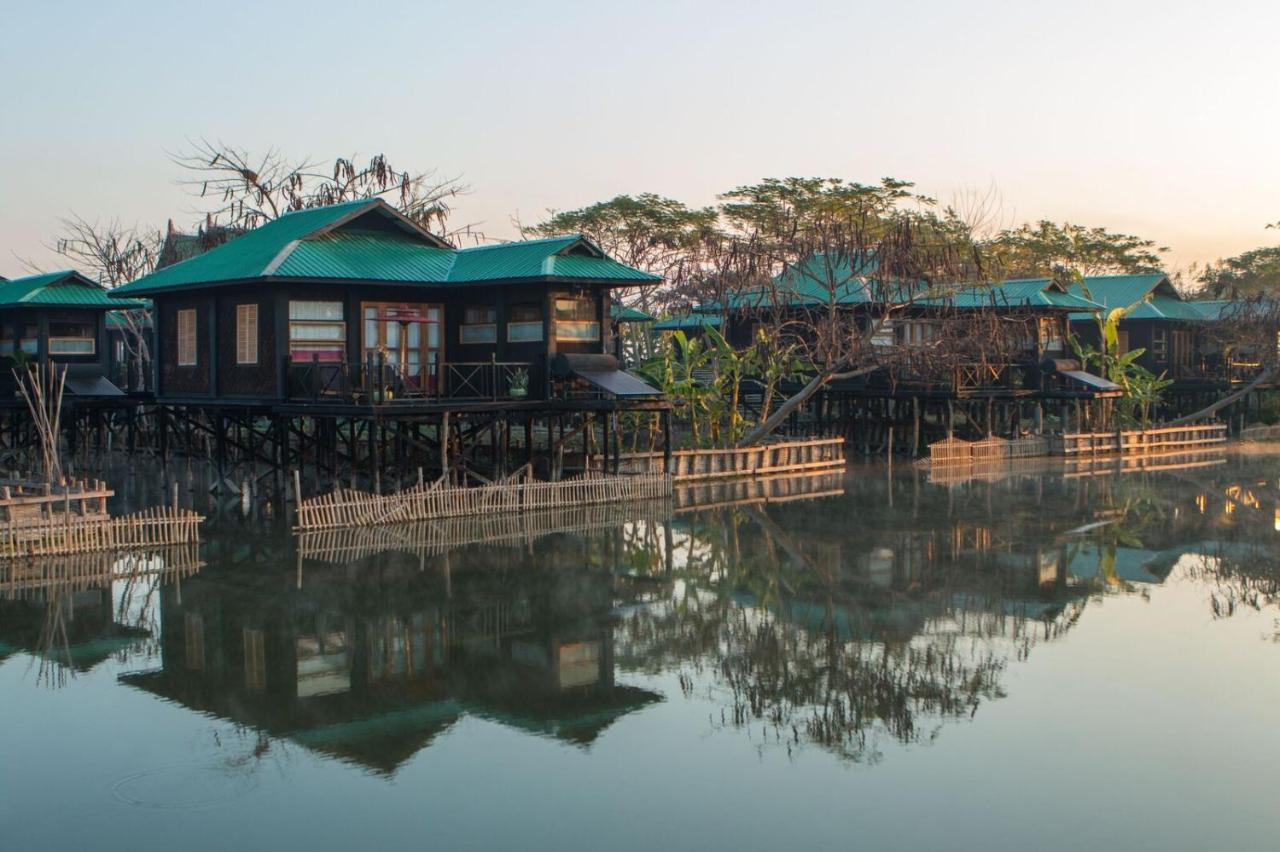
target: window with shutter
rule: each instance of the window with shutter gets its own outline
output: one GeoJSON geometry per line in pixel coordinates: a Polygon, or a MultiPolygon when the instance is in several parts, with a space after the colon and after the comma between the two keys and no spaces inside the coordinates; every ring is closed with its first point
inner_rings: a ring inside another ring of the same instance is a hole
{"type": "Polygon", "coordinates": [[[177,330],[178,366],[197,366],[197,311],[193,309],[182,309],[177,312],[177,330]]]}
{"type": "Polygon", "coordinates": [[[258,363],[258,304],[242,304],[237,306],[236,312],[237,326],[236,349],[236,363],[240,365],[253,365],[258,363]]]}

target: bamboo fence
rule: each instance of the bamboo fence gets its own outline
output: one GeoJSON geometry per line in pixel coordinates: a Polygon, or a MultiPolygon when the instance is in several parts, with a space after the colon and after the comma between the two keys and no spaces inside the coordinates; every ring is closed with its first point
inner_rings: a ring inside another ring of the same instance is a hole
{"type": "Polygon", "coordinates": [[[1117,454],[1124,455],[1164,453],[1217,447],[1227,442],[1227,425],[1223,423],[1206,423],[1193,425],[1137,430],[1123,430],[1108,432],[1078,433],[1065,433],[1061,439],[1061,452],[1068,456],[1117,454]]]}
{"type": "Polygon", "coordinates": [[[159,507],[117,517],[108,514],[105,501],[115,493],[99,482],[65,482],[57,486],[32,484],[9,479],[0,485],[0,558],[16,558],[84,553],[105,550],[125,550],[198,542],[200,525],[204,519],[199,513],[179,508],[175,499],[173,506],[159,507]]]}
{"type": "MultiPolygon", "coordinates": [[[[477,487],[448,486],[445,476],[431,483],[422,483],[390,495],[378,495],[351,489],[337,489],[331,493],[307,499],[298,499],[295,530],[300,532],[335,528],[379,525],[498,513],[512,513],[556,509],[585,505],[670,498],[672,494],[672,478],[662,474],[608,476],[596,474],[555,482],[535,481],[527,466],[504,480],[477,487]]],[[[300,475],[294,471],[295,494],[300,494],[300,475]]]]}
{"type": "MultiPolygon", "coordinates": [[[[670,474],[676,483],[709,479],[756,476],[829,470],[844,470],[844,438],[820,438],[758,445],[740,448],[679,450],[671,453],[670,474]]],[[[643,474],[662,473],[665,465],[664,453],[660,452],[622,453],[617,460],[620,473],[643,474]]],[[[592,461],[597,467],[601,464],[600,456],[593,456],[592,461]]]]}
{"type": "Polygon", "coordinates": [[[625,523],[640,521],[658,522],[670,518],[670,503],[648,500],[638,505],[608,503],[523,513],[502,513],[411,522],[386,526],[333,528],[301,533],[298,538],[298,553],[303,558],[343,564],[390,552],[404,553],[420,557],[440,555],[459,547],[527,545],[545,535],[565,533],[588,533],[617,528],[625,523]]]}

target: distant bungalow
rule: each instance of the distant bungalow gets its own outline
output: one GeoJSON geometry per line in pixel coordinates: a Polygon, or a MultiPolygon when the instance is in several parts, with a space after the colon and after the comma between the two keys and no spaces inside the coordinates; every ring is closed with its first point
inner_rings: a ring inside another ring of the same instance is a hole
{"type": "Polygon", "coordinates": [[[145,308],[145,302],[123,299],[109,299],[106,288],[77,272],[68,270],[41,274],[0,282],[0,361],[8,365],[0,379],[0,386],[15,388],[11,367],[23,361],[42,367],[52,363],[66,368],[66,391],[70,397],[119,397],[123,392],[108,379],[113,367],[113,347],[109,345],[108,314],[119,310],[145,308]]]}
{"type": "Polygon", "coordinates": [[[608,341],[613,323],[627,318],[611,316],[611,289],[657,282],[660,278],[614,261],[588,239],[578,235],[457,249],[413,223],[382,200],[368,199],[293,212],[112,291],[113,298],[149,297],[154,303],[156,400],[166,404],[251,403],[339,403],[359,407],[416,404],[423,410],[440,410],[466,403],[517,407],[555,398],[654,399],[659,392],[619,369],[608,341]]]}
{"type": "MultiPolygon", "coordinates": [[[[654,325],[656,331],[683,331],[694,336],[714,327],[736,348],[749,346],[760,329],[783,328],[789,320],[831,307],[867,329],[878,322],[870,342],[873,347],[925,345],[939,335],[944,315],[967,311],[994,310],[1009,321],[1001,351],[1014,354],[1012,363],[971,368],[960,365],[949,376],[892,376],[893,387],[905,397],[922,393],[935,396],[1013,395],[1040,392],[1069,398],[1116,394],[1119,388],[1103,378],[1089,374],[1074,362],[1068,345],[1070,316],[1092,316],[1102,306],[1050,279],[1010,280],[987,286],[929,287],[921,283],[916,293],[903,285],[900,305],[892,306],[882,291],[893,285],[873,286],[867,279],[874,274],[874,261],[855,271],[849,261],[818,254],[781,272],[767,287],[733,295],[722,301],[697,306],[687,315],[669,318],[654,325]],[[880,314],[889,307],[894,307],[886,318],[880,314]]],[[[861,379],[856,385],[872,393],[888,376],[861,379]]]]}
{"type": "MultiPolygon", "coordinates": [[[[1145,351],[1135,362],[1156,375],[1164,374],[1179,384],[1217,384],[1235,379],[1223,351],[1205,335],[1206,324],[1220,319],[1229,301],[1186,301],[1164,273],[1133,275],[1090,276],[1070,288],[1072,293],[1099,303],[1106,314],[1117,309],[1129,309],[1118,324],[1119,350],[1124,353],[1140,348],[1145,351]]],[[[1101,347],[1097,322],[1093,313],[1071,314],[1072,333],[1083,342],[1097,349],[1101,347]]]]}

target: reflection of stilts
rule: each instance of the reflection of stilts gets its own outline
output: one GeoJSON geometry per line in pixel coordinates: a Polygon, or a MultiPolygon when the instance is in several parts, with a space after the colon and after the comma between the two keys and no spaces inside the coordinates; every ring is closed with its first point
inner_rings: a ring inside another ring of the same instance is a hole
{"type": "Polygon", "coordinates": [[[84,636],[72,642],[68,625],[87,599],[100,601],[105,610],[96,610],[110,628],[108,633],[93,639],[123,635],[143,638],[156,635],[156,626],[151,620],[155,596],[161,584],[196,572],[202,567],[196,546],[164,548],[145,553],[113,554],[99,553],[21,561],[10,560],[0,563],[0,599],[44,605],[44,616],[33,650],[39,662],[37,677],[39,681],[55,687],[64,685],[68,674],[75,672],[79,652],[73,649],[84,641],[84,636]],[[98,593],[83,601],[79,595],[84,592],[98,593]],[[118,604],[111,606],[111,597],[118,597],[118,604]]]}

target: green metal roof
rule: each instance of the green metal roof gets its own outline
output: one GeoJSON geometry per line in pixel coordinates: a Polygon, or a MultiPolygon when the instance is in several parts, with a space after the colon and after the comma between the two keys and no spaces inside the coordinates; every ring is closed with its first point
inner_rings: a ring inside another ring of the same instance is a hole
{"type": "Polygon", "coordinates": [[[661,278],[614,261],[582,235],[479,246],[459,250],[420,229],[380,199],[367,199],[289,213],[204,253],[162,269],[121,288],[116,292],[144,294],[179,288],[268,278],[301,278],[417,284],[462,284],[533,279],[596,282],[654,282],[661,278]]]}
{"type": "Polygon", "coordinates": [[[0,308],[27,307],[72,307],[102,309],[140,308],[146,305],[141,302],[123,302],[108,298],[108,290],[73,269],[18,278],[0,283],[0,308]]]}
{"type": "Polygon", "coordinates": [[[1229,300],[1203,300],[1185,302],[1184,306],[1188,309],[1195,312],[1202,320],[1216,320],[1221,319],[1228,315],[1233,306],[1239,303],[1229,300]]]}
{"type": "MultiPolygon", "coordinates": [[[[1151,320],[1202,321],[1219,317],[1210,315],[1196,303],[1184,300],[1164,274],[1153,274],[1091,276],[1084,278],[1084,286],[1078,283],[1071,285],[1070,292],[1075,295],[1082,295],[1086,292],[1107,311],[1134,306],[1125,319],[1151,320]]],[[[1072,313],[1071,320],[1091,319],[1092,315],[1072,313]]]]}
{"type": "Polygon", "coordinates": [[[455,252],[424,244],[417,240],[381,235],[332,233],[315,239],[300,241],[275,270],[274,275],[284,277],[375,280],[393,282],[416,281],[442,281],[447,277],[455,252]]]}
{"type": "MultiPolygon", "coordinates": [[[[779,301],[788,306],[835,304],[845,306],[871,303],[878,297],[876,292],[888,289],[882,281],[871,287],[870,277],[875,275],[878,266],[874,259],[865,259],[855,264],[847,257],[819,253],[798,264],[791,265],[773,279],[770,287],[734,294],[725,299],[724,304],[729,310],[759,307],[779,301]]],[[[1024,307],[1093,312],[1100,306],[1078,294],[1072,294],[1048,278],[1010,280],[995,284],[963,287],[950,292],[946,286],[929,287],[926,282],[902,283],[900,301],[912,299],[912,287],[917,292],[916,305],[937,307],[948,306],[963,309],[975,309],[985,307],[1024,307]]],[[[695,312],[719,313],[722,303],[713,302],[694,308],[695,312]]]]}
{"type": "Polygon", "coordinates": [[[1014,279],[987,286],[968,287],[950,295],[928,300],[937,303],[949,303],[958,308],[1006,307],[1022,307],[1045,308],[1093,312],[1099,309],[1100,305],[1082,296],[1070,293],[1060,285],[1047,278],[1031,279],[1014,279]]]}
{"type": "Polygon", "coordinates": [[[1126,307],[1146,298],[1158,288],[1177,299],[1177,294],[1165,275],[1157,273],[1149,274],[1095,276],[1085,276],[1083,286],[1078,282],[1069,286],[1069,292],[1075,295],[1090,298],[1107,309],[1121,308],[1126,307]]]}
{"type": "Polygon", "coordinates": [[[659,331],[696,330],[708,327],[717,328],[722,324],[719,316],[700,314],[691,314],[686,316],[672,317],[658,322],[652,327],[659,331]]]}

